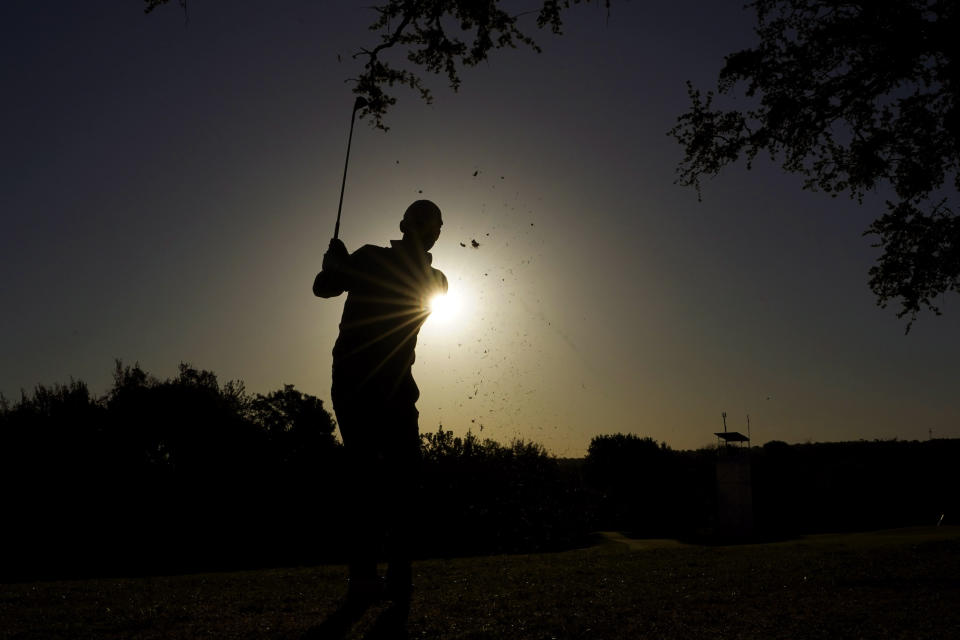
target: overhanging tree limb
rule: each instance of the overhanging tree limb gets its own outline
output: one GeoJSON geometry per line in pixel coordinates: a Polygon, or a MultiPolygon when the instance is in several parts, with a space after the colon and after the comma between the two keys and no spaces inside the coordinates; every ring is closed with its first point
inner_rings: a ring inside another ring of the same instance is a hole
{"type": "Polygon", "coordinates": [[[843,192],[860,201],[865,194],[881,187],[891,188],[896,197],[887,203],[887,211],[865,231],[877,237],[881,255],[870,273],[869,283],[880,306],[899,302],[898,317],[907,317],[907,332],[921,310],[940,311],[933,301],[944,293],[960,291],[960,225],[951,206],[960,191],[960,51],[955,33],[960,33],[960,5],[954,0],[901,0],[897,2],[852,3],[839,0],[757,0],[749,5],[757,12],[759,45],[727,56],[715,91],[704,95],[689,85],[691,106],[670,132],[686,150],[678,169],[677,183],[700,190],[702,177],[716,175],[725,166],[745,157],[748,167],[760,151],[779,159],[784,170],[802,175],[804,188],[837,195],[843,192]],[[755,102],[754,108],[725,110],[713,107],[716,97],[739,91],[755,102]]]}

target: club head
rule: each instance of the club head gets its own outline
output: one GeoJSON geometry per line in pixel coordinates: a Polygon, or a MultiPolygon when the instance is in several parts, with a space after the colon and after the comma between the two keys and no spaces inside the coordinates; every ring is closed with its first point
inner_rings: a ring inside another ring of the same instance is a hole
{"type": "Polygon", "coordinates": [[[362,96],[358,96],[354,104],[353,111],[355,112],[360,109],[368,106],[368,101],[364,98],[362,96]]]}

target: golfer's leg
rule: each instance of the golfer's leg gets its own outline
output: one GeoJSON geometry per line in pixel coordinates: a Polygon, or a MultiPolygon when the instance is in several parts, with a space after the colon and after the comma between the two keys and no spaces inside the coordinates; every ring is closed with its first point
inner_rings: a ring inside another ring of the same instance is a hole
{"type": "Polygon", "coordinates": [[[420,527],[419,501],[420,477],[420,444],[417,426],[417,411],[411,407],[404,412],[404,419],[396,426],[399,435],[390,450],[391,454],[387,465],[391,480],[386,518],[388,529],[387,551],[388,557],[387,587],[390,597],[396,600],[409,599],[412,587],[412,559],[415,536],[420,527]]]}
{"type": "Polygon", "coordinates": [[[372,483],[373,474],[372,463],[368,455],[357,454],[348,456],[350,467],[348,474],[350,485],[348,535],[349,535],[348,550],[351,592],[359,589],[364,591],[376,589],[378,584],[376,565],[378,546],[376,507],[376,488],[372,483]]]}
{"type": "Polygon", "coordinates": [[[369,438],[370,428],[362,412],[356,410],[356,403],[341,401],[335,404],[341,436],[344,442],[347,465],[344,471],[344,484],[347,496],[346,520],[347,548],[350,582],[348,596],[360,598],[374,597],[380,585],[377,574],[376,564],[378,547],[376,532],[376,516],[374,503],[377,489],[375,485],[376,455],[369,438]]]}

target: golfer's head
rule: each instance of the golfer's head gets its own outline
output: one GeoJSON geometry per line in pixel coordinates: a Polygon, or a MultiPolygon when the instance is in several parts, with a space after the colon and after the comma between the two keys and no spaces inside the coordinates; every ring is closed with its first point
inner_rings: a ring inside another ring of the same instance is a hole
{"type": "Polygon", "coordinates": [[[411,240],[417,242],[426,252],[432,248],[439,236],[442,225],[442,218],[440,209],[432,202],[428,200],[418,200],[411,204],[406,210],[400,224],[400,229],[405,240],[411,240]]]}

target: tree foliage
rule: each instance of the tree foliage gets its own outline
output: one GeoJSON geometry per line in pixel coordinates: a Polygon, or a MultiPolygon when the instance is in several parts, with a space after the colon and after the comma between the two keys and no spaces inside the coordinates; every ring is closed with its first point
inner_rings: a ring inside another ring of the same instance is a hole
{"type": "Polygon", "coordinates": [[[439,426],[436,432],[421,434],[423,462],[421,528],[430,535],[423,538],[421,551],[437,554],[499,552],[525,552],[562,549],[581,542],[589,529],[586,514],[554,458],[539,443],[515,438],[508,446],[489,439],[481,439],[471,432],[460,438],[439,426]]]}
{"type": "Polygon", "coordinates": [[[629,531],[637,535],[654,537],[688,535],[706,526],[706,515],[714,509],[712,478],[713,460],[696,453],[674,451],[667,444],[634,434],[617,433],[592,437],[583,466],[584,485],[597,493],[592,499],[597,526],[603,529],[629,531]]]}
{"type": "Polygon", "coordinates": [[[890,188],[896,196],[887,202],[887,210],[864,233],[876,236],[882,254],[870,271],[870,285],[882,307],[895,300],[901,305],[898,317],[908,316],[907,332],[922,308],[941,313],[934,300],[943,293],[960,291],[960,222],[950,204],[960,190],[960,44],[960,5],[954,0],[885,0],[861,3],[838,0],[756,0],[749,5],[757,13],[759,44],[728,56],[719,76],[717,91],[704,94],[688,84],[691,106],[670,132],[685,148],[686,155],[678,169],[678,183],[699,189],[702,176],[715,176],[723,167],[744,158],[748,166],[762,151],[780,160],[785,171],[802,175],[804,188],[858,199],[879,188],[890,188]],[[752,109],[720,109],[713,105],[718,94],[740,93],[753,101],[752,109]]]}
{"type": "Polygon", "coordinates": [[[342,516],[337,496],[326,496],[323,511],[302,508],[317,499],[317,492],[341,476],[334,421],[319,399],[288,386],[266,395],[248,395],[240,381],[219,382],[215,373],[181,363],[176,377],[160,381],[139,367],[116,363],[113,387],[102,397],[93,397],[83,382],[49,386],[40,385],[14,403],[0,400],[0,498],[6,506],[7,530],[17,557],[0,557],[0,575],[50,575],[123,570],[171,570],[240,562],[253,564],[329,556],[337,533],[325,524],[342,516]],[[317,546],[318,535],[330,544],[317,546]]]}
{"type": "Polygon", "coordinates": [[[424,101],[429,102],[433,99],[420,70],[445,76],[454,92],[461,86],[460,70],[483,62],[493,50],[524,45],[539,53],[540,49],[530,34],[521,27],[521,18],[535,13],[537,28],[549,27],[554,34],[562,33],[561,11],[586,0],[543,0],[539,10],[513,14],[504,9],[500,0],[390,0],[374,8],[378,18],[369,28],[381,33],[379,44],[371,48],[363,48],[352,57],[364,59],[364,69],[356,79],[354,91],[368,100],[368,111],[378,127],[383,127],[383,115],[397,100],[389,91],[392,87],[405,85],[419,93],[424,101]],[[387,60],[386,54],[395,47],[405,50],[405,63],[397,61],[399,55],[387,60]]]}
{"type": "MultiPolygon", "coordinates": [[[[171,0],[144,0],[145,4],[144,12],[147,13],[151,12],[159,6],[167,3],[171,0]]],[[[185,12],[187,8],[187,0],[177,0],[178,3],[185,12]]]]}

